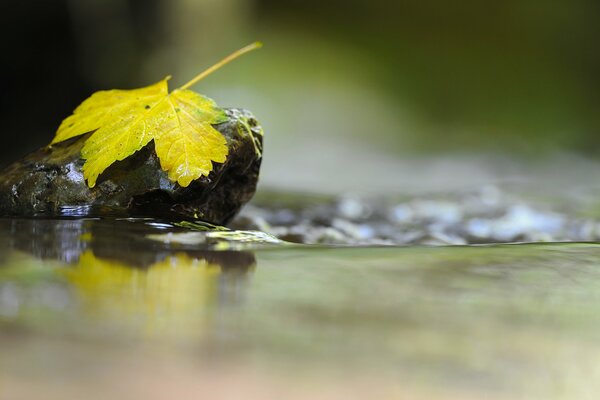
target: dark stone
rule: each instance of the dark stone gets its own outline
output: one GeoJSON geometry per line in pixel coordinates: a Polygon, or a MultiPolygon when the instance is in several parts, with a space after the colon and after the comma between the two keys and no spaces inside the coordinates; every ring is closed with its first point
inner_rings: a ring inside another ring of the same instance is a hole
{"type": "Polygon", "coordinates": [[[153,217],[189,220],[202,220],[215,224],[225,224],[231,220],[245,203],[249,201],[255,192],[262,156],[262,130],[250,112],[238,109],[226,109],[229,121],[215,126],[226,138],[229,146],[229,156],[224,164],[213,163],[214,168],[208,177],[202,177],[184,188],[169,180],[166,172],[162,170],[152,142],[127,159],[114,163],[99,176],[96,186],[90,190],[81,173],[84,161],[80,158],[81,148],[89,134],[49,147],[44,147],[9,166],[0,173],[0,216],[37,216],[54,217],[61,216],[92,217],[153,217]]]}

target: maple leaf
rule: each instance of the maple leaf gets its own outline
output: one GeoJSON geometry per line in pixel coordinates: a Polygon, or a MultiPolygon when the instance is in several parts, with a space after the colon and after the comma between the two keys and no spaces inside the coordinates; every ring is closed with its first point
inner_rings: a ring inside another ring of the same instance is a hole
{"type": "Polygon", "coordinates": [[[166,171],[170,180],[175,181],[182,187],[187,187],[193,180],[209,175],[213,168],[213,162],[224,163],[228,155],[227,139],[212,126],[224,122],[227,118],[224,111],[217,106],[215,102],[188,89],[200,80],[225,64],[245,53],[261,46],[258,42],[241,49],[222,60],[181,87],[168,93],[168,77],[152,85],[139,89],[98,91],[80,104],[73,113],[60,124],[51,145],[91,132],[81,151],[81,155],[84,160],[83,175],[91,189],[95,186],[98,176],[114,162],[127,158],[154,140],[155,150],[162,169],[166,171]]]}

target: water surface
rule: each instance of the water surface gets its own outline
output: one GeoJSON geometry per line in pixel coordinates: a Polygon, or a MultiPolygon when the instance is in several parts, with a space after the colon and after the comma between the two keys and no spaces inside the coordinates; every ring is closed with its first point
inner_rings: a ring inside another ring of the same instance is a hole
{"type": "Polygon", "coordinates": [[[600,388],[600,312],[600,244],[576,243],[430,247],[331,247],[261,243],[259,239],[229,240],[155,221],[133,220],[5,220],[0,220],[0,399],[118,398],[173,398],[180,396],[235,398],[483,398],[592,398],[600,388]]]}

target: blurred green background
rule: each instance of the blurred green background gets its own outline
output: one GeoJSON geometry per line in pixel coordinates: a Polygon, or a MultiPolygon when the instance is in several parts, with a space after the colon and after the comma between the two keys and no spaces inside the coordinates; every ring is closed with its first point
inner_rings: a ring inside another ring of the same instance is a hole
{"type": "MultiPolygon", "coordinates": [[[[215,99],[221,105],[252,109],[267,131],[263,180],[267,185],[295,187],[323,186],[337,177],[346,182],[341,188],[364,185],[376,174],[423,172],[425,163],[407,168],[400,160],[478,159],[476,163],[460,165],[452,174],[463,174],[466,182],[490,156],[524,160],[562,153],[597,159],[600,146],[600,56],[598,51],[600,3],[592,0],[560,0],[547,2],[537,0],[473,1],[412,0],[392,2],[385,0],[54,0],[3,0],[0,6],[2,45],[0,96],[3,133],[0,161],[2,165],[50,141],[59,122],[88,95],[99,89],[139,87],[173,74],[171,85],[181,84],[231,51],[256,40],[264,41],[266,47],[233,63],[194,87],[197,91],[215,99]],[[325,176],[318,185],[314,175],[325,176]]],[[[447,170],[444,163],[436,171],[447,170]]]]}

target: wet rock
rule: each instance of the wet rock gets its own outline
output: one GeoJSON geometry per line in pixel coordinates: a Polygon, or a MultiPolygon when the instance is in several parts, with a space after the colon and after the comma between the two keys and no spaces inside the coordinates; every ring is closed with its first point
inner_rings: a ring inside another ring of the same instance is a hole
{"type": "Polygon", "coordinates": [[[90,189],[83,178],[82,171],[83,161],[79,156],[87,135],[38,150],[0,172],[0,216],[87,216],[134,216],[185,219],[198,219],[217,224],[224,224],[230,221],[254,194],[258,178],[262,155],[262,130],[250,112],[238,109],[227,109],[229,121],[215,126],[227,139],[230,154],[224,164],[213,163],[214,169],[209,176],[198,179],[185,188],[169,180],[166,173],[161,168],[152,142],[129,158],[115,163],[101,174],[95,187],[90,189]]]}

